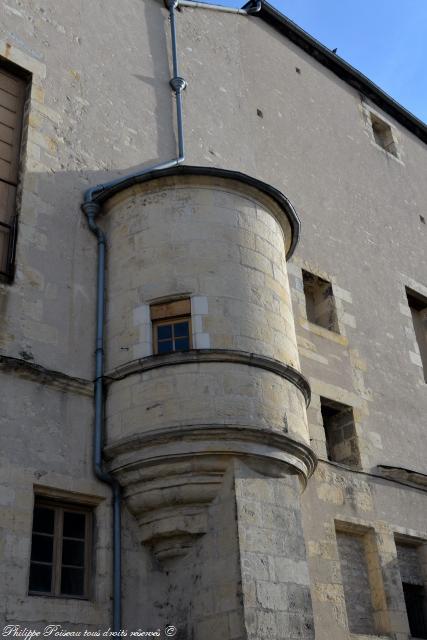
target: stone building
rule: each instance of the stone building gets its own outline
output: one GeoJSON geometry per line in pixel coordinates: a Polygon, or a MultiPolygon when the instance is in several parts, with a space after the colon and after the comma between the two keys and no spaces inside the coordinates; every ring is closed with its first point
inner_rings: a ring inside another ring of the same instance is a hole
{"type": "Polygon", "coordinates": [[[232,11],[185,1],[166,7],[158,0],[89,1],[9,0],[1,2],[0,71],[0,376],[1,380],[0,617],[7,638],[54,623],[56,631],[104,632],[123,629],[196,640],[427,638],[427,492],[426,442],[427,314],[426,213],[427,127],[358,72],[263,1],[232,11]]]}

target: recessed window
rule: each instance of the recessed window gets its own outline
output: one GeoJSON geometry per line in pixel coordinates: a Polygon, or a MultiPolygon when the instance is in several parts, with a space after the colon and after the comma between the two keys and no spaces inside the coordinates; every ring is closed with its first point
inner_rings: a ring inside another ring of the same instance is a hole
{"type": "Polygon", "coordinates": [[[362,535],[345,532],[337,531],[336,535],[340,564],[349,630],[352,634],[371,635],[377,635],[371,589],[371,578],[367,558],[367,553],[369,542],[369,534],[362,535]]]}
{"type": "Polygon", "coordinates": [[[329,460],[355,467],[360,467],[360,455],[354,420],[354,416],[352,407],[321,397],[321,411],[325,435],[327,452],[329,460]]]}
{"type": "Polygon", "coordinates": [[[425,382],[427,382],[427,299],[418,293],[407,288],[406,291],[408,303],[410,308],[415,335],[418,346],[421,362],[423,369],[425,382]]]}
{"type": "Polygon", "coordinates": [[[304,270],[302,271],[304,292],[306,304],[307,319],[311,322],[331,331],[339,333],[337,313],[331,283],[315,275],[304,270]]]}
{"type": "Polygon", "coordinates": [[[16,196],[19,177],[19,169],[25,97],[27,85],[26,81],[14,74],[8,66],[7,71],[5,67],[0,67],[0,276],[10,281],[13,277],[17,219],[16,214],[16,196]]]}
{"type": "Polygon", "coordinates": [[[418,546],[404,542],[396,542],[398,561],[401,577],[406,609],[407,613],[411,636],[414,638],[427,638],[427,597],[421,568],[422,564],[418,546]]]}
{"type": "Polygon", "coordinates": [[[189,299],[170,302],[150,306],[151,317],[153,328],[153,341],[155,354],[162,354],[183,351],[188,351],[191,347],[191,304],[189,299]]]}
{"type": "Polygon", "coordinates": [[[372,129],[374,138],[376,143],[385,150],[389,153],[397,157],[397,149],[396,144],[394,140],[392,131],[391,126],[377,116],[371,112],[370,116],[372,129]]]}
{"type": "Polygon", "coordinates": [[[91,551],[92,512],[89,508],[81,507],[70,504],[58,504],[53,501],[36,499],[33,516],[33,521],[29,589],[30,595],[44,595],[61,597],[89,598],[91,551]]]}

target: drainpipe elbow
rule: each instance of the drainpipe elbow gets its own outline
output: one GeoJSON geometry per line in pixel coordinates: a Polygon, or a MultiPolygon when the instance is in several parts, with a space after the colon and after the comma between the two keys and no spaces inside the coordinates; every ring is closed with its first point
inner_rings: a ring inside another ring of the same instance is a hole
{"type": "Polygon", "coordinates": [[[101,464],[96,464],[94,465],[96,477],[103,482],[110,485],[116,498],[120,496],[121,492],[121,488],[117,480],[107,472],[103,470],[101,464]]]}
{"type": "Polygon", "coordinates": [[[84,204],[93,202],[95,195],[103,191],[104,189],[104,185],[102,184],[98,184],[98,185],[88,188],[84,193],[84,204]]]}
{"type": "Polygon", "coordinates": [[[105,244],[105,235],[101,228],[96,224],[95,219],[99,213],[101,208],[100,204],[91,200],[89,201],[84,201],[81,207],[87,218],[89,229],[97,236],[99,244],[105,244]]]}
{"type": "Polygon", "coordinates": [[[262,7],[262,0],[257,0],[255,4],[246,10],[248,14],[255,14],[261,11],[262,7]]]}

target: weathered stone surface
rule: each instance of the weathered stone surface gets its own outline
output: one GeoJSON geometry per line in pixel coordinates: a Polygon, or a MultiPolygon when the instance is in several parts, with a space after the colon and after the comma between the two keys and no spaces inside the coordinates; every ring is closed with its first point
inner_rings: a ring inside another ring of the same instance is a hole
{"type": "MultiPolygon", "coordinates": [[[[176,236],[146,236],[147,216],[135,216],[131,224],[125,207],[116,226],[124,256],[139,264],[132,279],[114,281],[113,316],[106,333],[111,367],[151,355],[151,332],[146,311],[162,277],[169,279],[167,294],[176,288],[193,293],[194,339],[196,348],[240,349],[298,360],[313,390],[308,436],[322,461],[301,499],[317,640],[349,640],[349,631],[335,525],[355,533],[375,531],[369,562],[375,633],[406,640],[409,634],[396,543],[416,544],[425,581],[427,528],[426,511],[425,384],[405,286],[427,298],[425,249],[426,145],[368,99],[257,17],[182,6],[177,19],[181,74],[190,82],[183,98],[187,164],[226,167],[258,177],[286,193],[302,218],[302,241],[288,266],[290,293],[279,257],[284,243],[270,214],[243,194],[238,208],[233,195],[194,189],[201,212],[213,207],[217,213],[206,239],[204,225],[191,224],[191,242],[184,221],[196,218],[196,210],[178,188],[168,210],[153,199],[145,207],[170,216],[176,236]],[[363,474],[327,462],[320,396],[352,406],[363,474]],[[308,321],[302,283],[302,268],[332,283],[339,335],[308,321]],[[391,124],[400,158],[393,157],[376,144],[370,123],[370,111],[391,124]],[[242,305],[239,273],[250,273],[249,301],[242,305]],[[206,292],[221,283],[231,295],[220,304],[206,292]],[[231,255],[225,236],[232,227],[240,249],[231,255]],[[174,245],[176,273],[165,273],[164,261],[170,254],[174,245]],[[376,478],[381,464],[397,470],[376,478]],[[143,292],[139,290],[142,272],[149,280],[143,292]],[[299,350],[291,336],[295,323],[299,350]]],[[[53,621],[69,629],[111,627],[111,518],[109,489],[94,479],[91,466],[93,409],[88,385],[93,376],[96,258],[96,244],[79,209],[83,190],[121,173],[172,158],[175,153],[166,11],[159,0],[88,3],[41,0],[10,0],[1,3],[0,64],[7,60],[32,73],[25,151],[23,155],[15,281],[12,286],[0,283],[0,355],[22,364],[1,369],[0,621],[40,628],[53,621]],[[27,596],[34,490],[41,486],[102,499],[95,510],[93,595],[90,602],[27,596]]],[[[172,624],[196,638],[219,637],[242,640],[248,637],[311,637],[300,614],[309,604],[306,583],[281,584],[289,574],[305,582],[304,559],[285,523],[299,524],[286,505],[295,503],[294,487],[281,479],[239,481],[242,536],[237,527],[234,485],[223,472],[207,512],[206,531],[186,556],[198,578],[170,578],[141,543],[136,519],[124,508],[123,624],[130,629],[172,624]],[[244,601],[250,609],[242,613],[241,571],[246,572],[244,601]],[[238,541],[245,545],[246,560],[239,565],[238,541]],[[266,603],[278,605],[278,610],[260,608],[258,596],[266,603]],[[181,619],[180,597],[190,603],[181,619]]],[[[231,401],[233,416],[250,415],[254,424],[266,414],[272,430],[278,430],[286,408],[288,428],[308,435],[301,419],[302,395],[260,368],[250,377],[235,363],[230,374],[191,365],[181,382],[155,371],[142,374],[148,389],[179,428],[183,416],[173,411],[179,399],[206,388],[205,402],[195,402],[192,417],[200,423],[208,413],[225,423],[224,403],[231,401]]],[[[107,436],[159,423],[159,412],[125,381],[109,385],[107,436]]],[[[120,255],[110,245],[112,260],[120,255]]]]}

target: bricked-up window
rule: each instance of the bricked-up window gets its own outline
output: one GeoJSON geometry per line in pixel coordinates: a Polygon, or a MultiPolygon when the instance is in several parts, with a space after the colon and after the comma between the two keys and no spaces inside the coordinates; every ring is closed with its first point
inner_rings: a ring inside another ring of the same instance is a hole
{"type": "Polygon", "coordinates": [[[2,66],[0,70],[0,276],[8,280],[12,279],[13,275],[16,232],[16,195],[18,182],[24,106],[26,90],[28,84],[26,80],[11,73],[8,66],[7,70],[2,66]]]}
{"type": "Polygon", "coordinates": [[[376,635],[376,628],[374,614],[374,608],[372,603],[371,580],[367,559],[369,541],[369,534],[362,535],[344,531],[336,531],[339,558],[346,606],[349,631],[355,634],[376,635]]]}
{"type": "Polygon", "coordinates": [[[396,541],[396,545],[398,561],[410,631],[413,638],[427,638],[427,595],[421,568],[420,546],[408,543],[396,541]]]}
{"type": "Polygon", "coordinates": [[[321,411],[323,424],[325,432],[326,445],[329,460],[337,462],[358,468],[360,467],[360,455],[354,420],[353,408],[329,399],[321,397],[321,411]]]}
{"type": "Polygon", "coordinates": [[[190,299],[186,299],[151,305],[150,311],[153,328],[153,342],[155,354],[160,354],[183,351],[188,351],[191,347],[191,304],[190,299]]]}
{"type": "Polygon", "coordinates": [[[421,361],[423,368],[424,378],[427,383],[427,299],[418,293],[407,288],[406,291],[408,303],[411,311],[413,325],[421,361]]]}
{"type": "Polygon", "coordinates": [[[311,322],[333,332],[339,333],[338,321],[334,296],[331,283],[315,275],[304,270],[302,271],[304,292],[306,304],[307,319],[311,322]]]}
{"type": "Polygon", "coordinates": [[[34,508],[33,521],[29,591],[30,595],[46,595],[60,597],[89,598],[91,554],[92,511],[88,508],[75,505],[44,500],[36,499],[34,508]]]}
{"type": "Polygon", "coordinates": [[[393,133],[390,125],[388,124],[376,115],[372,113],[370,115],[372,129],[375,141],[377,144],[389,153],[397,157],[397,149],[396,144],[393,137],[393,133]]]}

